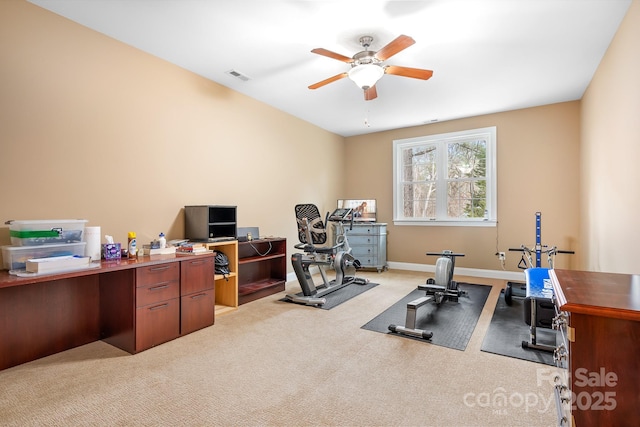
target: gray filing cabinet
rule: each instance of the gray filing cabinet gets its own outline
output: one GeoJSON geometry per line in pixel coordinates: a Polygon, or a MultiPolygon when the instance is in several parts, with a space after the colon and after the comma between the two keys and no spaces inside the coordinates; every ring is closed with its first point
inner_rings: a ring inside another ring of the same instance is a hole
{"type": "Polygon", "coordinates": [[[345,223],[345,230],[347,234],[349,245],[352,249],[351,253],[355,259],[359,260],[363,268],[375,268],[380,272],[387,269],[387,223],[354,223],[352,229],[349,229],[349,225],[345,223]]]}

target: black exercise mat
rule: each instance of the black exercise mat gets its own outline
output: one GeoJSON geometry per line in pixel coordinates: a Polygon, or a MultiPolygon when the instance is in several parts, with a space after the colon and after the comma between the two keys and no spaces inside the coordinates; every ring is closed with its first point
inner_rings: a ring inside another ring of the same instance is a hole
{"type": "MultiPolygon", "coordinates": [[[[554,366],[552,353],[533,349],[522,349],[522,341],[529,341],[529,327],[524,320],[524,298],[513,298],[511,307],[505,303],[503,290],[498,300],[488,331],[483,341],[481,350],[487,352],[554,366]]],[[[537,343],[555,346],[557,332],[550,329],[537,327],[536,331],[537,343]]]]}
{"type": "MultiPolygon", "coordinates": [[[[321,306],[309,306],[329,310],[377,286],[377,283],[369,283],[361,285],[361,284],[354,283],[330,293],[323,297],[326,299],[326,303],[321,306]]],[[[296,303],[285,298],[279,300],[281,301],[294,303],[296,303]]],[[[302,296],[302,292],[295,295],[302,296]]]]}
{"type": "MultiPolygon", "coordinates": [[[[459,350],[465,349],[476,325],[491,289],[492,286],[463,283],[459,283],[459,288],[467,292],[467,296],[461,296],[458,302],[444,301],[438,305],[431,301],[417,310],[416,328],[433,332],[433,336],[430,340],[426,340],[398,334],[402,337],[427,342],[438,345],[459,350]]],[[[425,295],[425,291],[416,289],[363,326],[362,329],[385,333],[391,333],[387,327],[391,324],[405,326],[407,303],[425,295]]]]}

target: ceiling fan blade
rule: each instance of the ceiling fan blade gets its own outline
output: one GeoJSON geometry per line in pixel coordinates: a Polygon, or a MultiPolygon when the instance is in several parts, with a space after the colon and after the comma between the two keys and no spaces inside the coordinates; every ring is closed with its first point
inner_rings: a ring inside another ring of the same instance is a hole
{"type": "Polygon", "coordinates": [[[390,66],[385,67],[385,73],[395,75],[414,78],[419,79],[426,80],[432,77],[434,71],[430,70],[420,69],[407,67],[395,66],[390,65],[390,66]]]}
{"type": "Polygon", "coordinates": [[[352,63],[354,61],[353,58],[350,58],[340,54],[333,52],[323,48],[316,48],[310,51],[314,53],[334,59],[348,63],[352,63]]]}
{"type": "Polygon", "coordinates": [[[348,73],[344,72],[331,77],[327,79],[321,81],[309,86],[308,88],[311,89],[316,89],[325,85],[333,82],[348,76],[348,73]]]}
{"type": "Polygon", "coordinates": [[[415,39],[405,35],[401,35],[379,50],[374,56],[380,61],[384,61],[415,43],[415,39]]]}
{"type": "Polygon", "coordinates": [[[377,98],[377,90],[375,85],[368,89],[364,90],[364,94],[366,102],[367,101],[372,100],[376,98],[377,98]]]}

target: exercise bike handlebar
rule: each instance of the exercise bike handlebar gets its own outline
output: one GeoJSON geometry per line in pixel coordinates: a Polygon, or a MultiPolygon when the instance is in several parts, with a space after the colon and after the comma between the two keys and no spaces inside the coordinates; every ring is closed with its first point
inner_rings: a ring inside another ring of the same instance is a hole
{"type": "Polygon", "coordinates": [[[349,230],[352,230],[354,221],[353,216],[353,210],[349,208],[340,208],[335,210],[335,211],[331,213],[327,212],[325,219],[325,224],[328,224],[329,221],[344,224],[345,220],[349,222],[349,230]]]}

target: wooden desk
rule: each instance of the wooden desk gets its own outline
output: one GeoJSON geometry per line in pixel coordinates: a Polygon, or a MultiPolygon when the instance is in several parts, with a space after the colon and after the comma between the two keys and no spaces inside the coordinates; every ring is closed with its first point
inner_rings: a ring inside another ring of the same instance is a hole
{"type": "Polygon", "coordinates": [[[76,272],[27,278],[13,276],[4,271],[0,271],[0,370],[101,339],[132,354],[214,323],[214,254],[193,256],[163,255],[130,260],[103,261],[100,267],[76,272]]]}
{"type": "Polygon", "coordinates": [[[568,363],[568,390],[562,394],[571,401],[565,406],[570,407],[571,424],[578,426],[609,426],[636,425],[640,416],[640,275],[632,275],[563,270],[551,270],[550,274],[558,308],[565,313],[567,320],[568,351],[566,355],[568,363]]]}

